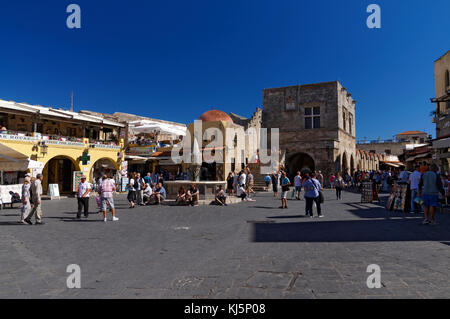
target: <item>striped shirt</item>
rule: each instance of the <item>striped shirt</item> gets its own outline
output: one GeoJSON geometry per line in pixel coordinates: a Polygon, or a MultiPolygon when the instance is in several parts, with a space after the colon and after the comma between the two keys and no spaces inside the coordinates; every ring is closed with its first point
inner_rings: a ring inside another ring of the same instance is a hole
{"type": "Polygon", "coordinates": [[[101,196],[105,198],[112,198],[113,196],[113,192],[115,188],[115,184],[114,180],[108,178],[104,180],[103,180],[101,184],[101,196]]]}

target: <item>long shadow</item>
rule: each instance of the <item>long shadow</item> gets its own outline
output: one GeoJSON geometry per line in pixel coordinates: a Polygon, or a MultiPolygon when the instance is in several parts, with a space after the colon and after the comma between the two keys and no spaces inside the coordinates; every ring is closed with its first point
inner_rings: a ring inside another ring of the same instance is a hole
{"type": "Polygon", "coordinates": [[[450,232],[448,232],[448,223],[439,224],[435,226],[425,226],[421,225],[421,219],[398,219],[394,220],[370,220],[336,221],[303,222],[270,224],[262,223],[257,223],[253,224],[252,235],[253,242],[375,242],[398,241],[435,241],[446,242],[450,241],[450,232]]]}
{"type": "Polygon", "coordinates": [[[265,218],[276,219],[291,219],[306,218],[307,216],[306,217],[303,213],[303,215],[298,215],[282,216],[269,216],[265,218]]]}
{"type": "Polygon", "coordinates": [[[15,222],[0,222],[0,226],[30,226],[28,225],[24,225],[26,224],[18,223],[17,221],[15,222]]]}
{"type": "Polygon", "coordinates": [[[250,206],[247,208],[251,208],[264,209],[273,209],[282,210],[278,207],[268,206],[250,206]]]}

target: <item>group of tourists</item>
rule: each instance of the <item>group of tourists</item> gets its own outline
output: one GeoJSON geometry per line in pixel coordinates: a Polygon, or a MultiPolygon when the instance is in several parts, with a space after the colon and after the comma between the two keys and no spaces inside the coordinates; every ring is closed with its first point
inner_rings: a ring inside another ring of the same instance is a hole
{"type": "Polygon", "coordinates": [[[254,186],[254,177],[249,168],[245,168],[238,172],[229,172],[227,179],[227,192],[229,196],[235,195],[240,198],[244,201],[255,201],[251,198],[255,191],[253,190],[254,186]]]}
{"type": "MultiPolygon", "coordinates": [[[[320,171],[313,171],[315,172],[305,171],[302,174],[299,170],[294,178],[294,188],[292,191],[292,198],[294,199],[301,200],[301,191],[304,190],[305,206],[305,212],[306,216],[313,217],[313,206],[316,206],[317,210],[317,214],[319,218],[323,217],[321,204],[324,202],[323,192],[323,185],[324,177],[320,171]]],[[[278,187],[281,186],[281,204],[280,209],[287,209],[287,198],[292,184],[283,168],[280,169],[265,177],[266,186],[268,187],[271,182],[274,197],[278,197],[278,187]]]]}
{"type": "Polygon", "coordinates": [[[127,187],[128,193],[127,198],[130,204],[130,208],[134,208],[137,204],[141,206],[154,204],[155,205],[159,205],[165,200],[167,195],[164,186],[164,179],[163,175],[157,175],[153,176],[150,172],[143,178],[140,173],[132,172],[130,175],[127,187]]]}

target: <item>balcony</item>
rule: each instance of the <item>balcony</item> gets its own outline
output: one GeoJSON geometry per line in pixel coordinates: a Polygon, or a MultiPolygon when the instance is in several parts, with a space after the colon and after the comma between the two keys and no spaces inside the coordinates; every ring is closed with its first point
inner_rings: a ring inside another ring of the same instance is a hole
{"type": "Polygon", "coordinates": [[[86,139],[75,137],[69,137],[50,135],[42,135],[39,133],[30,133],[20,132],[8,130],[6,131],[0,132],[0,140],[18,141],[29,142],[34,143],[42,141],[49,145],[60,145],[76,147],[87,147],[87,144],[92,148],[110,149],[115,150],[120,150],[121,146],[117,142],[113,141],[105,141],[89,140],[89,142],[83,142],[88,139],[86,139]]]}

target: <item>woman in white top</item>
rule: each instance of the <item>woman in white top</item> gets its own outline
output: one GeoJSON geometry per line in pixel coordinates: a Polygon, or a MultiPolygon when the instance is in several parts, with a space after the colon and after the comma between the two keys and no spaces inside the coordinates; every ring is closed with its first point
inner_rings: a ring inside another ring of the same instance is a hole
{"type": "Polygon", "coordinates": [[[143,190],[143,200],[144,204],[148,204],[149,201],[153,192],[151,187],[150,184],[146,183],[143,190]]]}

